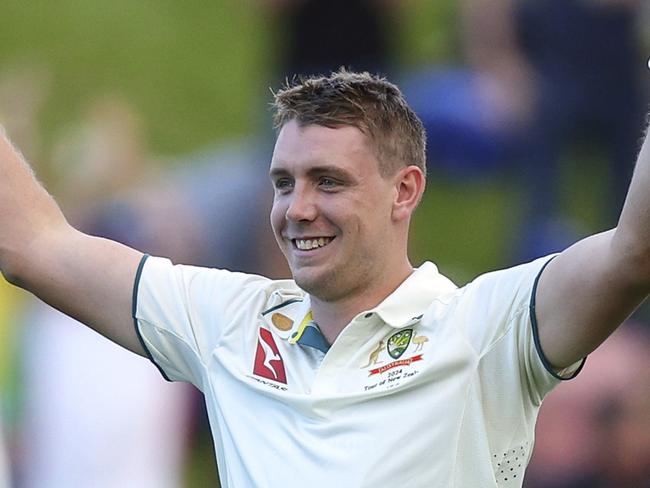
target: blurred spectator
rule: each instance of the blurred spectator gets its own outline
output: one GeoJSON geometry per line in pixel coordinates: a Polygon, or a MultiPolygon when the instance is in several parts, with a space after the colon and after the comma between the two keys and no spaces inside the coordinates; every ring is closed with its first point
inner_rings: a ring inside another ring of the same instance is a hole
{"type": "Polygon", "coordinates": [[[490,175],[501,174],[516,153],[522,118],[525,114],[523,109],[515,110],[516,103],[501,103],[501,99],[508,99],[507,92],[509,88],[500,84],[501,80],[493,78],[490,73],[482,73],[466,68],[439,66],[422,68],[406,75],[400,84],[407,99],[423,122],[427,135],[427,165],[429,169],[464,182],[470,179],[483,178],[490,175]]]}
{"type": "Polygon", "coordinates": [[[188,429],[188,398],[186,385],[166,384],[155,369],[144,360],[102,338],[89,329],[51,308],[38,302],[34,304],[25,320],[25,358],[23,384],[25,391],[23,418],[23,454],[19,485],[26,488],[70,488],[81,487],[113,488],[132,487],[169,488],[181,487],[188,429]]]}
{"type": "MultiPolygon", "coordinates": [[[[18,483],[25,487],[95,487],[114,488],[126,486],[174,488],[181,486],[189,425],[189,391],[186,385],[165,383],[149,362],[117,347],[95,333],[40,302],[34,302],[23,326],[24,387],[23,440],[18,483]]],[[[138,132],[137,119],[128,105],[117,99],[107,98],[94,105],[80,130],[67,134],[54,152],[56,161],[64,162],[65,166],[52,166],[53,186],[73,224],[89,233],[112,238],[148,251],[183,260],[191,257],[191,219],[181,211],[172,212],[182,204],[160,184],[162,180],[148,156],[138,132]]]]}
{"type": "Polygon", "coordinates": [[[533,457],[527,471],[526,488],[642,488],[650,486],[650,372],[650,336],[646,325],[629,323],[618,329],[598,350],[591,354],[583,371],[570,385],[560,385],[544,402],[537,424],[537,438],[533,457]]]}
{"type": "Polygon", "coordinates": [[[426,66],[406,75],[400,83],[408,100],[423,121],[428,137],[428,166],[460,180],[486,176],[503,171],[516,155],[520,138],[531,117],[536,96],[532,70],[517,44],[508,0],[465,0],[460,5],[460,17],[467,61],[465,65],[426,66]]]}
{"type": "Polygon", "coordinates": [[[514,113],[519,112],[527,116],[519,120],[528,127],[523,133],[519,155],[521,181],[528,205],[519,255],[525,259],[560,250],[577,238],[578,229],[565,226],[562,212],[566,204],[563,192],[561,164],[568,149],[585,140],[602,150],[608,164],[607,187],[600,212],[609,225],[614,225],[623,203],[635,160],[645,107],[640,81],[645,62],[640,52],[640,0],[548,0],[541,2],[521,0],[491,0],[488,9],[484,1],[465,0],[466,35],[470,62],[479,71],[488,73],[500,88],[495,91],[495,102],[508,105],[514,113]]]}
{"type": "Polygon", "coordinates": [[[267,6],[272,8],[279,17],[282,46],[279,75],[290,78],[296,75],[309,75],[328,74],[342,66],[358,71],[369,71],[374,73],[387,74],[392,67],[394,32],[394,10],[398,1],[392,0],[262,0],[267,6]]]}
{"type": "Polygon", "coordinates": [[[261,138],[251,138],[203,150],[186,158],[177,171],[170,175],[176,189],[183,194],[188,206],[188,213],[199,221],[201,236],[198,253],[192,264],[222,268],[280,278],[289,276],[288,270],[272,234],[269,217],[273,194],[268,174],[268,165],[272,151],[261,138]]]}
{"type": "MultiPolygon", "coordinates": [[[[571,222],[566,216],[567,195],[564,188],[562,164],[570,150],[585,140],[602,151],[608,166],[605,193],[599,213],[607,225],[613,225],[622,205],[635,160],[645,106],[640,80],[646,63],[640,52],[641,32],[641,0],[464,0],[460,7],[467,66],[426,68],[409,75],[402,83],[406,96],[423,120],[429,136],[429,165],[462,179],[500,173],[515,163],[519,183],[524,196],[523,227],[518,233],[516,260],[525,260],[564,248],[578,238],[582,231],[580,223],[571,222]]],[[[592,158],[587,164],[597,164],[592,158]]]]}

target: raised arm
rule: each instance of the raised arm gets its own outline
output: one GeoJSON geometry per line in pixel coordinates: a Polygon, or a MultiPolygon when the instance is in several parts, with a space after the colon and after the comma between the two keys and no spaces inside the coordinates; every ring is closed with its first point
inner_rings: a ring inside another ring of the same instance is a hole
{"type": "Polygon", "coordinates": [[[91,327],[103,335],[134,352],[144,354],[134,329],[131,315],[133,284],[141,253],[116,242],[83,234],[69,225],[55,201],[37,181],[31,169],[20,154],[11,144],[0,126],[0,271],[10,282],[31,292],[49,304],[91,327]]]}
{"type": "Polygon", "coordinates": [[[650,294],[650,141],[647,136],[638,157],[635,172],[617,228],[586,238],[567,249],[551,262],[541,276],[537,292],[537,314],[541,347],[552,365],[558,368],[568,366],[592,351],[608,337],[635,309],[650,294]]]}

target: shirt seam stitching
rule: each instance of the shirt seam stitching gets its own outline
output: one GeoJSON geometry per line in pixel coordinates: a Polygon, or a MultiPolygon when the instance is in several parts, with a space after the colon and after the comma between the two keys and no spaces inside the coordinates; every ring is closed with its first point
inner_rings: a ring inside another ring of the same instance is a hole
{"type": "Polygon", "coordinates": [[[494,348],[498,346],[500,342],[512,332],[514,325],[514,320],[523,312],[528,308],[528,304],[523,304],[510,314],[506,320],[507,326],[501,334],[490,344],[488,348],[483,351],[479,356],[479,360],[482,360],[484,356],[490,353],[494,348]]]}
{"type": "Polygon", "coordinates": [[[155,323],[148,320],[140,318],[139,319],[135,318],[140,322],[148,325],[152,327],[158,334],[171,336],[176,339],[182,343],[192,351],[195,352],[201,366],[205,374],[207,370],[206,364],[201,356],[198,352],[198,350],[195,350],[188,341],[176,333],[170,330],[160,326],[155,323]]]}

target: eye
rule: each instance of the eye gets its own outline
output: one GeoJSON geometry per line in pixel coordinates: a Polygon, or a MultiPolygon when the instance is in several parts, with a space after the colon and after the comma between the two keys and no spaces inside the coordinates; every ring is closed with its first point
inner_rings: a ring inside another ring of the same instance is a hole
{"type": "Polygon", "coordinates": [[[338,187],[339,183],[337,180],[326,176],[324,176],[319,179],[319,185],[327,189],[338,187]]]}
{"type": "Polygon", "coordinates": [[[293,187],[293,182],[294,181],[289,178],[278,178],[278,179],[274,181],[274,188],[279,191],[282,192],[286,192],[292,189],[293,187]]]}

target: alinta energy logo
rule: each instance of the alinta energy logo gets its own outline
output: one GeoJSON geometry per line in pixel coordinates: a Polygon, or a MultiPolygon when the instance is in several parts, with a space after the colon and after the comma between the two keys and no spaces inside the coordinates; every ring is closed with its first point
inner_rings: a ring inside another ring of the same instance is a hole
{"type": "Polygon", "coordinates": [[[285,384],[287,384],[286,374],[282,358],[272,333],[266,329],[260,326],[254,365],[253,374],[268,379],[285,384]]]}

